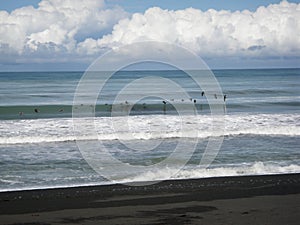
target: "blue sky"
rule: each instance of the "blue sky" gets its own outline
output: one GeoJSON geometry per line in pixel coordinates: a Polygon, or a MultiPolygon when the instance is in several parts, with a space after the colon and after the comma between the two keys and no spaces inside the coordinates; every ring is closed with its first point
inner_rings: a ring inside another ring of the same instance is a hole
{"type": "MultiPolygon", "coordinates": [[[[260,6],[266,6],[270,4],[279,3],[281,0],[178,0],[116,0],[110,0],[106,2],[107,6],[113,7],[111,6],[119,5],[127,11],[131,13],[142,12],[151,7],[156,6],[160,7],[164,9],[169,9],[173,10],[184,9],[190,7],[192,7],[203,10],[207,10],[212,8],[218,10],[224,9],[233,11],[246,9],[252,11],[256,10],[260,6]]],[[[2,10],[11,11],[17,8],[30,5],[37,7],[40,0],[2,0],[0,3],[0,9],[2,10]]],[[[299,3],[300,0],[290,0],[289,2],[299,3]]]]}
{"type": "Polygon", "coordinates": [[[83,70],[97,57],[115,46],[129,44],[133,41],[149,40],[162,41],[181,45],[192,50],[206,61],[211,68],[260,68],[299,67],[300,51],[298,36],[300,32],[299,16],[300,0],[281,1],[277,0],[186,0],[182,1],[168,0],[99,0],[72,1],[53,0],[10,0],[0,2],[0,64],[0,71],[13,70],[83,70]],[[33,6],[34,8],[21,8],[25,6],[33,6]],[[241,12],[246,9],[252,12],[241,12]]]}
{"type": "MultiPolygon", "coordinates": [[[[158,6],[164,9],[169,9],[174,10],[183,9],[191,7],[203,10],[207,10],[212,8],[218,10],[222,10],[222,9],[234,11],[238,10],[242,10],[246,9],[252,11],[256,10],[260,6],[266,6],[273,3],[279,3],[281,0],[112,0],[107,2],[109,5],[118,4],[128,11],[131,12],[140,12],[144,11],[149,8],[154,6],[158,6]]],[[[300,2],[294,0],[290,1],[291,2],[300,2]]]]}

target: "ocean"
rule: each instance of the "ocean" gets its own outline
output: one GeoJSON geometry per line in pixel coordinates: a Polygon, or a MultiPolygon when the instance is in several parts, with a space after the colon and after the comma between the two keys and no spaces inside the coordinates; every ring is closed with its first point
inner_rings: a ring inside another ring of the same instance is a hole
{"type": "MultiPolygon", "coordinates": [[[[182,179],[212,177],[292,173],[300,173],[300,106],[300,69],[246,69],[244,70],[217,70],[213,72],[221,87],[224,95],[226,95],[223,119],[225,126],[222,145],[212,163],[206,168],[199,166],[205,149],[211,137],[220,135],[211,132],[212,115],[206,97],[209,93],[202,94],[202,90],[197,89],[182,71],[171,70],[167,71],[123,71],[116,73],[106,85],[95,107],[89,105],[95,112],[94,122],[96,129],[96,136],[74,130],[72,115],[72,108],[75,90],[84,72],[0,72],[0,191],[20,190],[109,184],[113,182],[154,181],[166,179],[182,179]],[[166,99],[150,96],[132,104],[133,95],[126,96],[126,102],[114,101],[118,91],[134,80],[148,76],[158,76],[173,80],[187,90],[190,98],[166,99]],[[112,156],[126,165],[138,165],[144,168],[143,173],[126,174],[113,165],[108,165],[106,171],[113,175],[113,181],[95,171],[87,162],[78,147],[76,139],[87,146],[96,146],[99,140],[112,156]],[[178,171],[178,167],[186,157],[184,149],[165,166],[156,171],[147,171],[147,167],[163,161],[170,156],[179,141],[188,142],[197,138],[195,150],[183,168],[178,171]],[[180,116],[172,104],[193,107],[194,111],[184,115],[184,121],[191,131],[180,131],[180,116]],[[120,127],[112,129],[110,125],[112,121],[117,124],[129,124],[131,135],[120,127]],[[112,106],[127,112],[130,116],[115,115],[111,117],[112,106]],[[141,145],[146,149],[138,149],[141,145]]],[[[221,99],[225,96],[214,96],[221,99]]]]}

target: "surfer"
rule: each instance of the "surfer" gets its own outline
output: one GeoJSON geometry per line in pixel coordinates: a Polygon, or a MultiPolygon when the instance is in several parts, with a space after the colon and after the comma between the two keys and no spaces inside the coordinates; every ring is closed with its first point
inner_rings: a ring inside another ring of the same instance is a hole
{"type": "Polygon", "coordinates": [[[204,91],[202,91],[201,96],[204,96],[205,95],[204,91]]]}
{"type": "Polygon", "coordinates": [[[166,113],[166,101],[162,101],[164,105],[163,107],[163,111],[165,115],[166,113]]]}
{"type": "Polygon", "coordinates": [[[39,113],[39,111],[36,107],[34,110],[35,113],[39,113]]]}
{"type": "MultiPolygon", "coordinates": [[[[226,113],[226,104],[224,104],[223,109],[224,109],[224,113],[226,113]]],[[[228,95],[225,95],[223,96],[224,102],[225,103],[227,96],[228,95]]]]}
{"type": "Polygon", "coordinates": [[[128,101],[126,100],[125,102],[125,106],[124,107],[126,112],[129,113],[130,111],[130,105],[128,101]]]}

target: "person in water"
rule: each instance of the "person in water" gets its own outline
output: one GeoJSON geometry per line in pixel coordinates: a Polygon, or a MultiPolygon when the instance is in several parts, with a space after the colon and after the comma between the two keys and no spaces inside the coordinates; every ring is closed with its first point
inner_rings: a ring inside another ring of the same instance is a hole
{"type": "Polygon", "coordinates": [[[162,101],[164,105],[163,106],[163,111],[165,115],[166,113],[166,101],[162,101]]]}
{"type": "Polygon", "coordinates": [[[204,96],[205,95],[204,91],[202,91],[201,96],[204,96]]]}
{"type": "Polygon", "coordinates": [[[224,95],[223,97],[224,103],[224,107],[223,105],[224,111],[225,114],[226,112],[226,106],[225,102],[227,97],[227,95],[224,95]]]}
{"type": "Polygon", "coordinates": [[[194,113],[196,116],[196,101],[197,103],[196,99],[193,100],[194,104],[194,113]]]}
{"type": "Polygon", "coordinates": [[[35,113],[39,113],[39,111],[36,107],[34,110],[35,113]]]}

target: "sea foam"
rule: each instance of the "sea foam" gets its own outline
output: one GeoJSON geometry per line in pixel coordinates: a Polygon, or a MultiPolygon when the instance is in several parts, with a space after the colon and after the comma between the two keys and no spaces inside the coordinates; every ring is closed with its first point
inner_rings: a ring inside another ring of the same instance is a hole
{"type": "MultiPolygon", "coordinates": [[[[296,136],[300,135],[300,115],[296,114],[233,114],[218,118],[217,119],[222,119],[220,130],[216,131],[219,127],[213,127],[212,124],[215,118],[211,115],[183,116],[183,117],[172,115],[144,115],[124,117],[95,117],[93,123],[94,127],[86,127],[81,131],[74,131],[73,126],[73,120],[69,118],[41,119],[29,120],[4,120],[0,121],[0,144],[15,144],[32,143],[55,142],[82,140],[144,140],[174,138],[206,138],[223,135],[226,136],[249,135],[281,135],[296,136]],[[184,125],[185,129],[181,130],[184,125]]],[[[91,118],[83,118],[79,120],[84,128],[86,121],[91,118]]]]}

